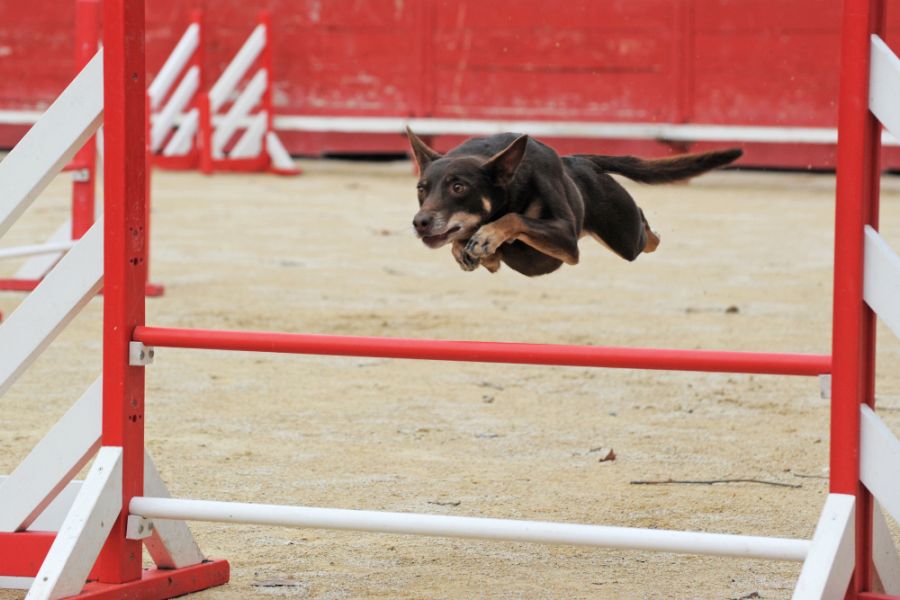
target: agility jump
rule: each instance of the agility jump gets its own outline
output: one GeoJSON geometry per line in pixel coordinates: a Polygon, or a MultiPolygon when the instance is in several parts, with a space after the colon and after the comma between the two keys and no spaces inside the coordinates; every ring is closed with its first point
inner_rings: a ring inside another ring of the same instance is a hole
{"type": "Polygon", "coordinates": [[[0,346],[7,348],[11,339],[30,340],[12,356],[0,358],[0,392],[4,391],[102,283],[105,289],[103,374],[0,488],[0,575],[28,579],[29,598],[114,597],[127,591],[148,598],[170,597],[225,583],[229,564],[220,560],[205,563],[183,520],[204,520],[579,545],[760,558],[803,562],[794,598],[860,598],[873,600],[891,597],[871,592],[876,573],[889,594],[900,594],[900,564],[882,516],[873,507],[872,498],[900,521],[900,443],[874,413],[874,320],[876,314],[900,336],[900,259],[877,234],[879,121],[900,134],[900,116],[895,99],[900,88],[900,60],[883,45],[883,3],[877,0],[847,0],[844,17],[835,255],[833,346],[831,354],[809,355],[461,342],[274,333],[163,329],[145,325],[146,214],[144,102],[143,1],[105,1],[104,95],[98,98],[101,56],[95,58],[0,166],[0,186],[18,184],[16,194],[0,203],[1,235],[47,179],[98,126],[105,107],[105,214],[0,329],[0,346]],[[254,351],[539,364],[832,376],[831,489],[811,540],[491,519],[171,499],[144,448],[144,374],[156,348],[168,346],[254,351]],[[53,531],[28,531],[57,494],[71,489],[71,477],[96,453],[97,459],[53,531]],[[142,572],[140,558],[143,541],[161,569],[142,572]],[[37,156],[42,170],[16,170],[26,158],[37,156]],[[36,318],[45,326],[40,332],[26,334],[36,318]],[[71,105],[73,97],[91,100],[86,108],[71,105]]]}
{"type": "Polygon", "coordinates": [[[260,13],[258,24],[215,82],[206,90],[203,56],[205,36],[202,12],[194,11],[191,22],[148,88],[149,147],[155,165],[173,169],[199,169],[208,174],[217,171],[255,172],[265,171],[286,175],[299,173],[273,127],[271,22],[267,12],[260,13]]]}

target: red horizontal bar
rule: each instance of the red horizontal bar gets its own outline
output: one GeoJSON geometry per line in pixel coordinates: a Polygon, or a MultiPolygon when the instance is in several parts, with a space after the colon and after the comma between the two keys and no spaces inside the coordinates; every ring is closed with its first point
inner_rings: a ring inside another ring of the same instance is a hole
{"type": "Polygon", "coordinates": [[[4,532],[0,534],[0,576],[19,577],[35,577],[46,556],[56,536],[55,532],[36,532],[26,531],[12,533],[4,532]]]}
{"type": "Polygon", "coordinates": [[[648,369],[663,370],[747,373],[814,376],[831,372],[831,357],[827,355],[787,354],[643,348],[631,348],[464,341],[451,341],[374,337],[346,336],[165,328],[139,326],[134,329],[133,339],[150,346],[323,355],[359,356],[410,359],[568,366],[648,369]]]}
{"type": "Polygon", "coordinates": [[[861,592],[857,595],[859,600],[900,600],[900,596],[885,594],[886,593],[866,592],[861,592]]]}
{"type": "Polygon", "coordinates": [[[87,583],[82,592],[74,598],[81,600],[113,600],[132,599],[151,600],[177,597],[224,584],[229,581],[230,571],[229,564],[224,560],[209,560],[202,563],[176,569],[157,569],[143,570],[141,579],[118,584],[108,584],[96,582],[87,583]]]}

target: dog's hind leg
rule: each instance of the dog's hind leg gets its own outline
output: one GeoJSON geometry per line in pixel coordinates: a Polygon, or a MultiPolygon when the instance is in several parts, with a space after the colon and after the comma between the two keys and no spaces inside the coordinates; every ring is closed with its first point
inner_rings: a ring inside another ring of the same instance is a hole
{"type": "Polygon", "coordinates": [[[639,209],[643,225],[645,241],[643,251],[645,253],[650,253],[656,250],[661,240],[658,234],[651,229],[644,215],[642,210],[639,209]]]}

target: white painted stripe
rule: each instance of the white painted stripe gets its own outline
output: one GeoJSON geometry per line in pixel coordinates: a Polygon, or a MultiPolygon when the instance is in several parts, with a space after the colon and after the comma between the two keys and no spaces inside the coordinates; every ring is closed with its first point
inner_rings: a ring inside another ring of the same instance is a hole
{"type": "MultiPolygon", "coordinates": [[[[407,125],[420,135],[487,135],[511,131],[546,137],[605,139],[645,139],[686,142],[707,141],[777,143],[837,144],[837,129],[826,128],[648,123],[614,123],[565,121],[510,121],[385,117],[339,117],[333,116],[275,115],[274,128],[280,131],[291,131],[404,134],[407,125]]],[[[882,137],[884,145],[898,146],[900,141],[885,131],[882,137]]]]}
{"type": "Polygon", "coordinates": [[[822,512],[813,537],[811,550],[805,561],[792,596],[793,600],[843,600],[845,596],[854,568],[855,558],[854,521],[855,499],[852,495],[829,494],[822,512]]]}
{"type": "Polygon", "coordinates": [[[159,150],[172,127],[174,126],[177,117],[182,114],[198,89],[200,83],[199,70],[198,66],[192,66],[181,81],[165,106],[152,122],[150,137],[151,150],[155,152],[159,150]]]}
{"type": "Polygon", "coordinates": [[[871,37],[869,99],[869,107],[871,111],[886,128],[896,137],[900,132],[900,60],[880,37],[874,34],[871,37]]]}
{"type": "Polygon", "coordinates": [[[163,99],[195,51],[199,43],[199,27],[196,23],[192,23],[181,37],[155,78],[148,88],[148,97],[153,111],[157,110],[163,99]]]}
{"type": "Polygon", "coordinates": [[[212,136],[212,152],[214,157],[220,157],[224,155],[224,148],[239,126],[240,120],[246,118],[259,102],[266,90],[267,82],[267,73],[265,69],[260,69],[253,77],[237,98],[223,119],[216,126],[212,136]]]}
{"type": "Polygon", "coordinates": [[[263,145],[263,139],[265,135],[268,122],[268,115],[266,111],[262,111],[253,116],[250,124],[235,144],[229,153],[229,157],[234,159],[258,157],[262,153],[263,145]]]}
{"type": "Polygon", "coordinates": [[[83,69],[5,158],[0,165],[0,238],[8,229],[96,130],[102,121],[103,106],[102,49],[83,69]]]}
{"type": "Polygon", "coordinates": [[[74,241],[51,242],[40,244],[30,245],[6,248],[0,248],[0,259],[15,258],[51,254],[59,255],[60,252],[69,250],[74,244],[74,241]]]}
{"type": "Polygon", "coordinates": [[[9,317],[0,324],[0,364],[0,396],[4,393],[63,329],[96,294],[102,285],[103,269],[103,220],[99,219],[91,228],[47,275],[33,292],[29,294],[9,317]]]}
{"type": "MultiPolygon", "coordinates": [[[[644,139],[686,142],[714,141],[756,143],[792,143],[833,145],[837,143],[837,129],[831,128],[755,126],[691,124],[644,123],[607,123],[587,121],[513,121],[387,117],[349,117],[343,116],[275,115],[273,125],[277,131],[404,134],[407,124],[421,135],[488,135],[499,132],[516,131],[538,136],[598,139],[644,139]]],[[[34,123],[41,113],[30,111],[0,111],[0,124],[34,123]]],[[[882,144],[886,146],[900,146],[900,140],[885,130],[882,134],[882,144]]],[[[223,117],[215,115],[212,122],[217,125],[223,117]]],[[[242,120],[239,126],[246,127],[249,120],[242,120]]]]}
{"type": "Polygon", "coordinates": [[[151,518],[158,518],[376,532],[552,544],[580,545],[680,553],[796,561],[804,561],[811,544],[805,540],[735,535],[513,520],[354,510],[143,497],[136,497],[131,500],[129,513],[151,518]]]}
{"type": "Polygon", "coordinates": [[[99,452],[75,500],[35,578],[35,582],[26,596],[26,600],[52,600],[76,595],[80,593],[102,547],[122,508],[122,447],[102,447],[99,452]]]}
{"type": "Polygon", "coordinates": [[[889,429],[871,408],[866,405],[861,405],[860,448],[860,479],[873,495],[880,505],[896,521],[900,521],[900,478],[897,467],[900,463],[900,443],[889,429]]]}
{"type": "Polygon", "coordinates": [[[285,171],[292,171],[296,169],[296,165],[284,146],[278,136],[273,130],[266,134],[266,148],[272,162],[273,167],[285,171]]]}
{"type": "Polygon", "coordinates": [[[210,113],[216,113],[231,95],[238,84],[259,56],[266,44],[266,33],[264,25],[258,25],[209,91],[210,113]]]}
{"type": "Polygon", "coordinates": [[[871,226],[866,225],[865,231],[864,289],[862,294],[866,302],[895,335],[900,339],[900,258],[871,226]]]}
{"type": "Polygon", "coordinates": [[[181,121],[176,130],[162,152],[162,156],[182,156],[188,154],[193,147],[195,135],[198,128],[199,118],[199,111],[195,108],[188,112],[181,121]]]}

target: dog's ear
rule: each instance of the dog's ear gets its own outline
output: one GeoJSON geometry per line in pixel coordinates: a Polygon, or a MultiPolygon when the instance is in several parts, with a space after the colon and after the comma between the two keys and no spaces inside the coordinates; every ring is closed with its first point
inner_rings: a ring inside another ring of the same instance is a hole
{"type": "Polygon", "coordinates": [[[508,186],[511,182],[525,154],[528,141],[528,135],[521,135],[504,149],[493,156],[484,164],[484,168],[491,174],[495,182],[502,187],[508,186]]]}
{"type": "Polygon", "coordinates": [[[424,171],[427,166],[433,161],[441,157],[442,155],[429,147],[407,127],[406,132],[420,173],[424,171]]]}

